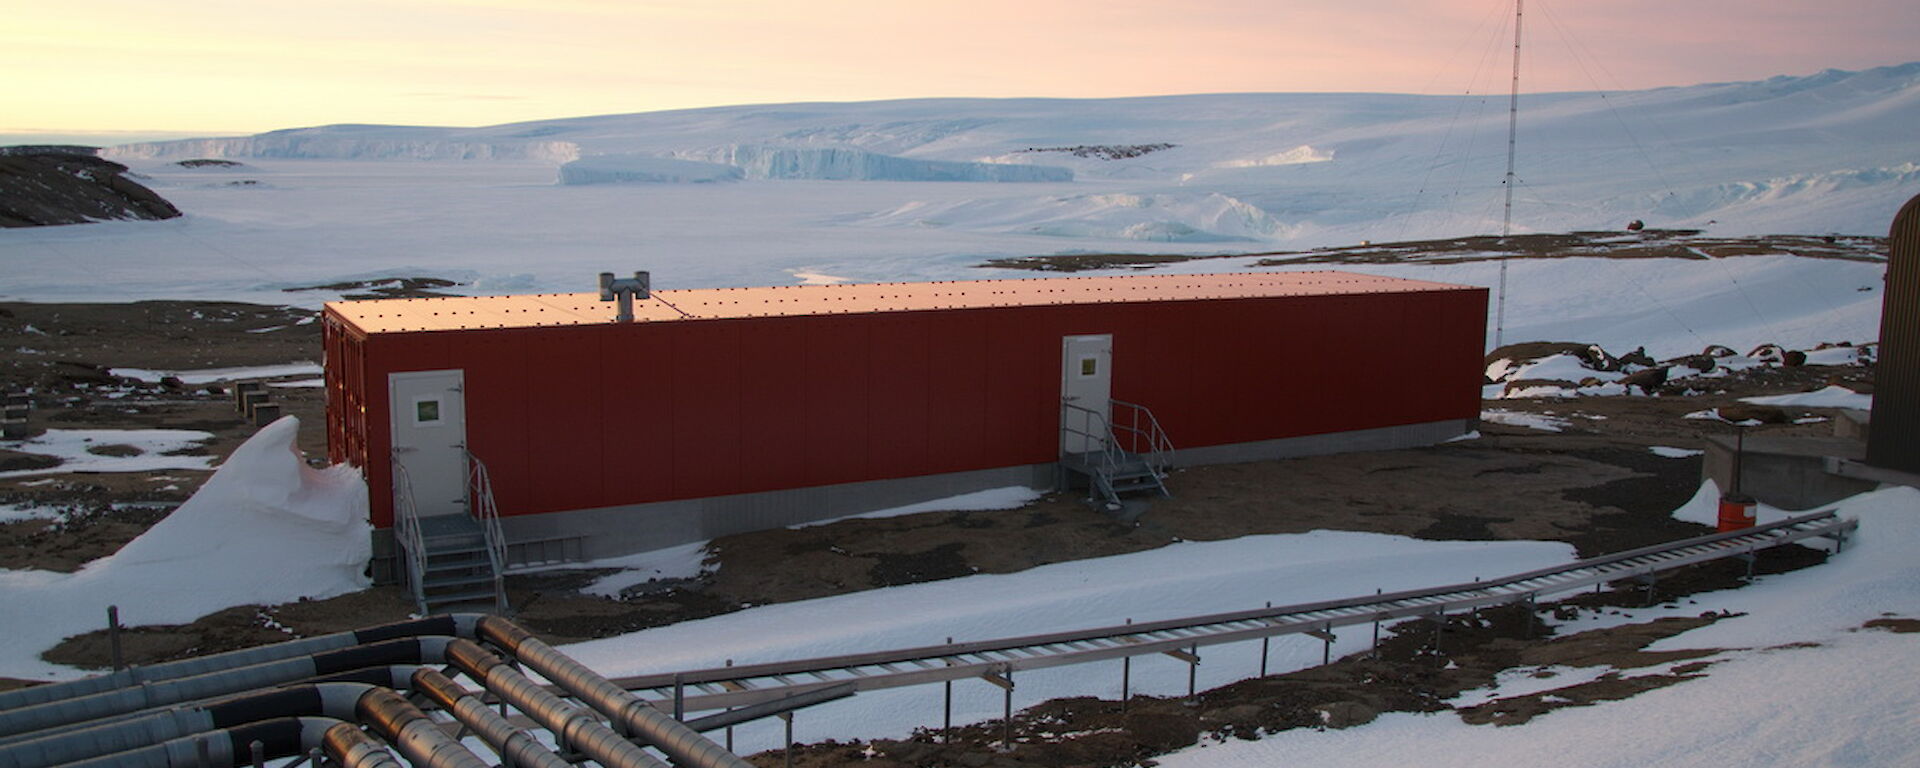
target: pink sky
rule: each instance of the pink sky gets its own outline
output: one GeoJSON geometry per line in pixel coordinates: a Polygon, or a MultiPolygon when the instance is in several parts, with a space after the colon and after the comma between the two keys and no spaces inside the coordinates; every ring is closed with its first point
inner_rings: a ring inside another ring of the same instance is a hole
{"type": "MultiPolygon", "coordinates": [[[[338,122],[481,125],[534,119],[745,103],[953,96],[1104,97],[1207,92],[1363,91],[1444,94],[1506,90],[1512,0],[815,0],[307,0],[140,0],[6,0],[9,23],[0,28],[0,70],[11,74],[0,132],[155,131],[248,132],[338,122]]],[[[1920,3],[1913,0],[1528,0],[1523,87],[1529,91],[1641,88],[1871,67],[1920,60],[1920,3]]]]}

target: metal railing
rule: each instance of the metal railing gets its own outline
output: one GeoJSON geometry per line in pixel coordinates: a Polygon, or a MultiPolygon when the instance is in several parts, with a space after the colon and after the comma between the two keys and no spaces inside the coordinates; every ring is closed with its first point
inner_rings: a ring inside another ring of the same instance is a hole
{"type": "Polygon", "coordinates": [[[504,573],[506,565],[506,548],[504,536],[488,470],[484,462],[467,450],[465,454],[469,469],[467,488],[469,513],[482,527],[487,552],[491,565],[495,595],[496,611],[504,615],[508,608],[504,583],[504,573]]]}
{"type": "Polygon", "coordinates": [[[394,507],[394,528],[396,540],[402,550],[402,560],[408,586],[414,597],[418,611],[423,615],[427,613],[424,581],[427,557],[424,540],[413,492],[410,474],[395,455],[390,461],[394,507]]]}
{"type": "Polygon", "coordinates": [[[1170,467],[1173,444],[1150,409],[1142,405],[1118,400],[1110,400],[1113,412],[1109,417],[1109,429],[1114,441],[1122,451],[1142,457],[1156,473],[1164,475],[1170,467]]]}
{"type": "Polygon", "coordinates": [[[1097,492],[1112,502],[1119,502],[1118,493],[1110,486],[1114,477],[1129,469],[1128,465],[1138,460],[1157,480],[1165,477],[1171,466],[1172,442],[1151,411],[1142,405],[1120,400],[1108,400],[1114,416],[1063,400],[1059,444],[1060,457],[1090,473],[1090,495],[1097,492]]]}
{"type": "Polygon", "coordinates": [[[784,701],[801,694],[835,691],[839,694],[1009,674],[1013,672],[1164,653],[1197,665],[1199,647],[1301,634],[1320,639],[1331,649],[1334,628],[1409,618],[1442,618],[1452,613],[1512,603],[1535,603],[1540,597],[1618,581],[1652,582],[1656,573],[1719,559],[1750,556],[1760,550],[1821,536],[1842,544],[1859,523],[1825,510],[1758,527],[1667,543],[1486,580],[1342,599],[1135,624],[809,659],[671,672],[616,679],[616,683],[677,712],[708,710],[784,701]]]}

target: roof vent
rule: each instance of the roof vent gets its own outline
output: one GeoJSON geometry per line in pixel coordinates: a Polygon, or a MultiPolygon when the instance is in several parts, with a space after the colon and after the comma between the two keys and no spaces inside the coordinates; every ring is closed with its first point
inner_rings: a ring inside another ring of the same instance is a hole
{"type": "Polygon", "coordinates": [[[635,298],[644,300],[650,298],[650,273],[645,271],[636,271],[632,278],[616,279],[613,273],[605,272],[599,274],[600,301],[618,301],[617,312],[615,322],[626,323],[634,321],[633,302],[635,298]]]}

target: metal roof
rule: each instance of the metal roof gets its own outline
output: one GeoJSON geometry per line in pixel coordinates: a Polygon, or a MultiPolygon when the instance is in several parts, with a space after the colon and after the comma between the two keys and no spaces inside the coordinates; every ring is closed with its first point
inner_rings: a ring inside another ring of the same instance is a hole
{"type": "MultiPolygon", "coordinates": [[[[655,290],[650,299],[634,301],[635,323],[762,317],[1122,303],[1167,302],[1278,297],[1477,290],[1469,286],[1332,271],[1110,276],[934,282],[812,285],[709,289],[655,290]]],[[[616,304],[600,301],[598,292],[553,294],[371,300],[328,302],[327,309],[367,334],[474,329],[516,328],[613,323],[616,304]]]]}

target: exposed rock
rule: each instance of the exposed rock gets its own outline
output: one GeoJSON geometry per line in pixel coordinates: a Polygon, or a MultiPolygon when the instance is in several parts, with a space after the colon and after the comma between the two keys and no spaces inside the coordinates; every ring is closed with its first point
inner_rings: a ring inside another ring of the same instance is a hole
{"type": "Polygon", "coordinates": [[[50,152],[0,155],[0,227],[21,227],[85,223],[103,220],[156,220],[178,217],[182,213],[165,199],[126,177],[127,167],[86,154],[50,152]]]}
{"type": "Polygon", "coordinates": [[[1715,358],[1730,357],[1735,356],[1737,353],[1732,349],[1723,345],[1714,344],[1708,346],[1703,350],[1702,355],[1715,358]]]}
{"type": "Polygon", "coordinates": [[[1724,419],[1731,422],[1756,421],[1766,424],[1785,424],[1792,420],[1784,410],[1777,407],[1745,404],[1724,405],[1718,409],[1719,415],[1724,419]]]}
{"type": "Polygon", "coordinates": [[[1483,361],[1490,366],[1501,359],[1510,360],[1516,365],[1549,357],[1558,354],[1567,354],[1578,358],[1584,367],[1598,371],[1615,371],[1620,368],[1621,360],[1612,356],[1597,344],[1570,342],[1523,342],[1503,346],[1488,353],[1483,361]]]}
{"type": "Polygon", "coordinates": [[[1702,354],[1677,359],[1669,362],[1690,368],[1703,373],[1712,371],[1718,366],[1715,357],[1708,354],[1702,354]]]}
{"type": "Polygon", "coordinates": [[[1629,374],[1619,381],[1622,385],[1630,387],[1639,387],[1642,391],[1650,392],[1664,385],[1668,380],[1670,368],[1662,366],[1649,368],[1629,374]]]}
{"type": "Polygon", "coordinates": [[[173,164],[185,168],[193,169],[204,168],[233,168],[244,167],[245,164],[237,161],[222,159],[200,158],[177,161],[173,164]]]}
{"type": "Polygon", "coordinates": [[[1550,379],[1520,379],[1507,382],[1502,391],[1503,395],[1508,395],[1531,388],[1548,387],[1569,390],[1577,389],[1580,385],[1578,383],[1566,380],[1550,379]]]}

